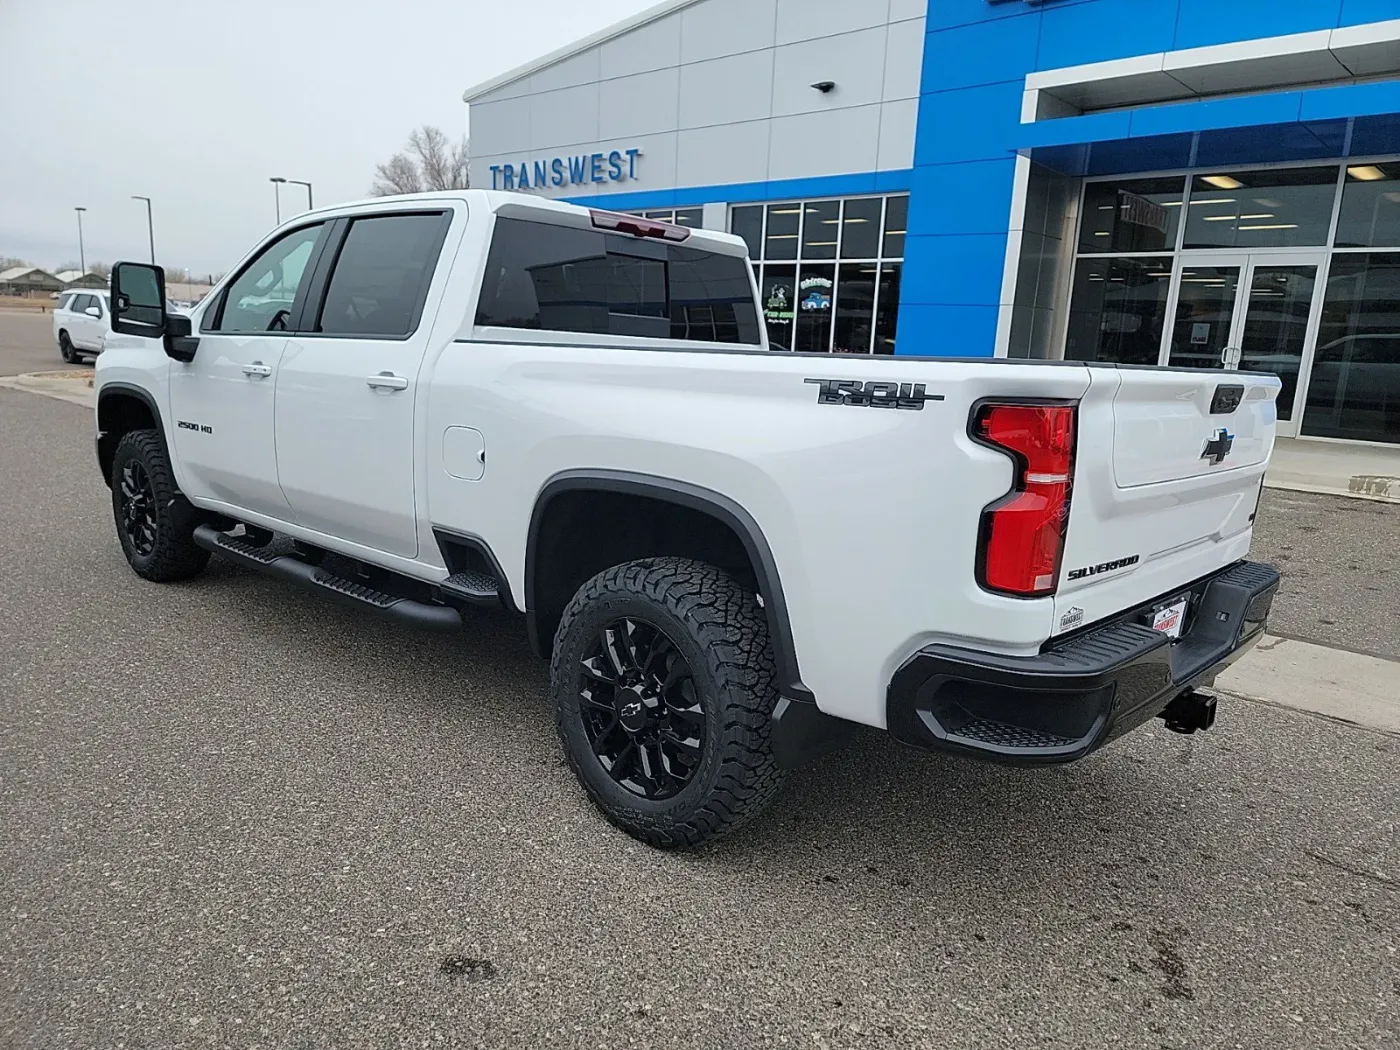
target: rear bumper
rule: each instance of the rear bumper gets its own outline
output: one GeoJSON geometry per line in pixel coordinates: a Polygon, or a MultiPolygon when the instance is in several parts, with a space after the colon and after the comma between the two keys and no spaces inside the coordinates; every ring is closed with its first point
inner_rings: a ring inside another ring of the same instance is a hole
{"type": "Polygon", "coordinates": [[[1210,684],[1217,673],[1249,649],[1263,633],[1280,575],[1271,567],[1242,562],[1161,597],[1160,601],[1190,594],[1187,628],[1180,639],[1172,639],[1142,622],[1159,602],[1152,602],[1065,638],[1053,639],[1034,657],[1011,657],[942,645],[922,649],[894,674],[886,694],[888,729],[897,739],[915,746],[1013,764],[1063,763],[1075,760],[1161,713],[1172,700],[1196,686],[1210,684]]]}

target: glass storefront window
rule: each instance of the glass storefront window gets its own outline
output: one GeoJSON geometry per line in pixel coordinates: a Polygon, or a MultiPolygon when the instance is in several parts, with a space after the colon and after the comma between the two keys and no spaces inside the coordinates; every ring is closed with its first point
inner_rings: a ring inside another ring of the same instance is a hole
{"type": "Polygon", "coordinates": [[[770,205],[767,210],[767,219],[763,258],[770,260],[796,260],[798,256],[799,225],[802,213],[802,206],[796,203],[770,205]]]}
{"type": "Polygon", "coordinates": [[[893,353],[898,313],[902,259],[889,253],[903,250],[908,196],[896,195],[732,206],[729,228],[749,245],[772,349],[848,353],[893,353]]]}
{"type": "Polygon", "coordinates": [[[795,350],[802,352],[824,352],[829,350],[831,343],[831,329],[834,300],[836,269],[833,264],[809,264],[803,266],[798,282],[795,350]]]}
{"type": "Polygon", "coordinates": [[[761,302],[772,349],[792,350],[796,302],[795,282],[797,268],[793,265],[770,265],[764,268],[760,289],[761,302]]]}
{"type": "Polygon", "coordinates": [[[873,330],[875,297],[878,272],[878,265],[874,263],[844,263],[839,268],[839,293],[836,300],[833,351],[837,353],[870,353],[873,330]]]}
{"type": "Polygon", "coordinates": [[[1079,245],[1080,252],[1108,252],[1137,253],[1174,250],[1181,213],[1185,181],[1184,175],[1166,178],[1138,179],[1125,181],[1088,183],[1085,187],[1079,245]]]}
{"type": "Polygon", "coordinates": [[[893,354],[895,350],[895,342],[900,294],[901,264],[885,262],[881,265],[878,292],[878,301],[873,352],[879,354],[893,354]]]}
{"type": "Polygon", "coordinates": [[[763,257],[763,206],[734,207],[731,212],[730,231],[744,239],[751,259],[758,260],[763,257]]]}
{"type": "Polygon", "coordinates": [[[905,251],[905,241],[909,200],[908,196],[897,196],[888,198],[886,209],[885,232],[882,256],[886,258],[903,258],[905,251]]]}
{"type": "Polygon", "coordinates": [[[1247,311],[1241,341],[1241,368],[1248,371],[1269,372],[1278,375],[1283,385],[1276,402],[1279,419],[1291,420],[1298,382],[1298,377],[1317,278],[1317,267],[1310,265],[1256,265],[1252,273],[1247,311]]]}
{"type": "Polygon", "coordinates": [[[1081,259],[1076,267],[1069,314],[1069,326],[1065,354],[1065,359],[1146,364],[1157,364],[1166,316],[1166,306],[1171,277],[1169,259],[1114,258],[1110,259],[1081,259]]]}
{"type": "Polygon", "coordinates": [[[1346,168],[1340,212],[1334,245],[1338,247],[1400,247],[1400,162],[1350,165],[1346,168]]]}
{"type": "Polygon", "coordinates": [[[1182,269],[1175,320],[1171,335],[1169,365],[1173,367],[1206,368],[1223,368],[1221,354],[1228,343],[1238,291],[1240,268],[1236,266],[1213,266],[1191,265],[1182,269]]]}
{"type": "Polygon", "coordinates": [[[1195,175],[1192,179],[1184,242],[1184,248],[1242,248],[1325,245],[1333,208],[1338,171],[1334,164],[1323,167],[1279,169],[1195,175]]]}
{"type": "Polygon", "coordinates": [[[802,255],[803,259],[836,259],[841,205],[841,201],[821,201],[805,204],[803,224],[802,255]]]}
{"type": "Polygon", "coordinates": [[[1400,253],[1342,253],[1333,256],[1326,288],[1318,339],[1302,423],[1303,435],[1378,441],[1400,442],[1400,253]]]}
{"type": "Polygon", "coordinates": [[[877,259],[880,253],[882,202],[880,197],[845,200],[842,216],[840,253],[842,259],[877,259]]]}

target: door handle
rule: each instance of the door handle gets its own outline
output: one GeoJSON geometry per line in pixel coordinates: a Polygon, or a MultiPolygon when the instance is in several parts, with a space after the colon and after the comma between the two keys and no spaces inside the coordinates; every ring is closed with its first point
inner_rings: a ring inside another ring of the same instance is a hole
{"type": "Polygon", "coordinates": [[[372,388],[399,391],[406,389],[409,384],[408,379],[386,371],[366,377],[367,385],[372,388]]]}
{"type": "Polygon", "coordinates": [[[260,378],[267,377],[272,374],[272,368],[259,361],[256,361],[249,364],[243,364],[242,369],[243,373],[251,377],[260,378]]]}

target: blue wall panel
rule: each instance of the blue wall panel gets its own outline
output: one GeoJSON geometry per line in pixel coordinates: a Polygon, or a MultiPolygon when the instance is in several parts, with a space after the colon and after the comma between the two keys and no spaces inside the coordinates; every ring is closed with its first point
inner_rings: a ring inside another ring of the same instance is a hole
{"type": "MultiPolygon", "coordinates": [[[[1172,48],[1184,49],[1270,36],[1282,35],[1337,27],[1343,0],[1179,0],[1176,36],[1172,48]]],[[[1163,6],[1174,6],[1170,0],[1163,0],[1163,6]]]]}
{"type": "Polygon", "coordinates": [[[925,93],[1009,81],[1015,82],[1020,90],[1026,70],[1035,68],[1041,21],[1024,17],[980,22],[927,34],[921,91],[925,93]]]}
{"type": "Polygon", "coordinates": [[[927,165],[915,170],[912,183],[913,199],[920,201],[919,228],[925,234],[1001,233],[1008,228],[1015,169],[1015,158],[1007,156],[996,160],[927,165]]]}
{"type": "Polygon", "coordinates": [[[997,306],[961,306],[901,304],[896,346],[897,354],[948,357],[987,357],[992,355],[997,322],[997,306]]]}
{"type": "Polygon", "coordinates": [[[1129,55],[1172,50],[1177,24],[1176,0],[1090,0],[1073,4],[1063,3],[1045,8],[1040,34],[1039,54],[1036,69],[1049,69],[1121,58],[1129,55]]]}
{"type": "Polygon", "coordinates": [[[910,235],[906,242],[906,264],[901,291],[902,301],[927,305],[994,305],[998,302],[1008,234],[934,235],[910,235]]]}

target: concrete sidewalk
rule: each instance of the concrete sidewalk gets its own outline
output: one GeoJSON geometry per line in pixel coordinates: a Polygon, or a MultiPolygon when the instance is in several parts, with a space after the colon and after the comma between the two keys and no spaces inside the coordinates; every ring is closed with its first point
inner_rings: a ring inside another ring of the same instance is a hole
{"type": "Polygon", "coordinates": [[[36,393],[89,408],[95,408],[95,394],[92,371],[69,370],[54,372],[36,373],[0,378],[0,387],[36,393]]]}
{"type": "Polygon", "coordinates": [[[1359,497],[1400,503],[1400,446],[1356,445],[1327,441],[1279,438],[1276,444],[1265,483],[1267,487],[1299,491],[1359,497]]]}

